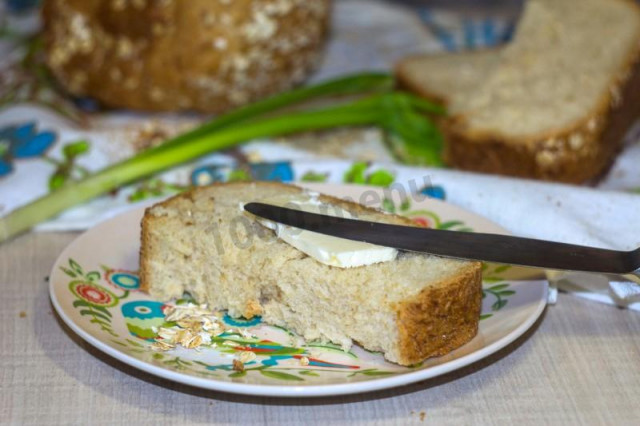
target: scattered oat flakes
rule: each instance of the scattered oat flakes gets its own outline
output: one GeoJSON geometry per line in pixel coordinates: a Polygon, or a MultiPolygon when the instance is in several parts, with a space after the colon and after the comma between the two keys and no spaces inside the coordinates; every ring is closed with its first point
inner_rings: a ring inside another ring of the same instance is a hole
{"type": "Polygon", "coordinates": [[[203,340],[201,336],[199,335],[194,335],[196,336],[192,336],[189,340],[182,342],[181,341],[181,345],[188,349],[193,349],[198,347],[202,344],[203,340]]]}
{"type": "Polygon", "coordinates": [[[164,341],[155,341],[151,346],[152,349],[158,351],[167,351],[172,349],[175,348],[175,345],[168,343],[164,341]]]}
{"type": "Polygon", "coordinates": [[[250,351],[243,351],[238,354],[238,359],[243,363],[248,363],[256,359],[256,357],[257,357],[255,353],[250,351]]]}
{"type": "MultiPolygon", "coordinates": [[[[152,327],[157,336],[152,348],[159,351],[164,351],[172,349],[179,345],[187,349],[192,349],[198,352],[202,346],[210,346],[214,348],[219,345],[212,339],[226,333],[239,334],[246,338],[256,338],[244,328],[228,328],[221,322],[219,313],[208,310],[206,304],[198,305],[189,303],[182,305],[172,305],[164,309],[165,321],[176,323],[171,327],[152,327]]],[[[236,354],[236,361],[243,365],[256,359],[256,354],[250,351],[243,351],[236,354]]],[[[231,340],[225,340],[222,345],[228,347],[239,347],[241,343],[231,340]]]]}

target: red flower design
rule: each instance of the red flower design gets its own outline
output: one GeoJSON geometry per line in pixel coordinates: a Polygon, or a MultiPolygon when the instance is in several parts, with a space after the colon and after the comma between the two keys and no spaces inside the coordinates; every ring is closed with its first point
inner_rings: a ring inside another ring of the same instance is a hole
{"type": "Polygon", "coordinates": [[[423,227],[427,227],[428,228],[430,227],[430,223],[429,222],[426,218],[420,217],[414,217],[413,219],[412,217],[413,222],[423,227]]]}
{"type": "Polygon", "coordinates": [[[91,283],[85,282],[73,282],[70,287],[73,293],[80,298],[93,305],[107,307],[115,306],[118,302],[117,298],[109,291],[101,287],[91,283]]]}

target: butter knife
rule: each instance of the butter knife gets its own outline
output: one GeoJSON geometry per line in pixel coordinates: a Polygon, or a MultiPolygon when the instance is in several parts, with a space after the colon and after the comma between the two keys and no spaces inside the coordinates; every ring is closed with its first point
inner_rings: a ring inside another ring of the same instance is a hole
{"type": "Polygon", "coordinates": [[[484,233],[461,232],[404,226],[323,215],[256,202],[251,202],[243,206],[246,211],[256,216],[275,222],[319,233],[408,251],[429,253],[440,256],[551,269],[616,274],[632,274],[640,278],[640,248],[629,251],[619,251],[526,238],[484,233]]]}

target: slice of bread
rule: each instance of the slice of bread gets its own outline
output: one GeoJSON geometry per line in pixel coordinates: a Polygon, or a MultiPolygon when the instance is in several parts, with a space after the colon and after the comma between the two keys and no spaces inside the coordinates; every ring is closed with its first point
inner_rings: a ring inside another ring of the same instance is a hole
{"type": "MultiPolygon", "coordinates": [[[[411,253],[399,253],[397,260],[360,267],[343,269],[322,264],[275,237],[274,233],[258,223],[256,218],[241,210],[241,204],[285,194],[297,195],[303,189],[283,183],[224,183],[195,189],[148,208],[142,221],[140,275],[142,288],[160,300],[167,301],[188,292],[198,301],[216,309],[227,309],[230,315],[248,317],[260,314],[266,322],[290,328],[308,340],[327,340],[349,348],[353,340],[369,350],[382,352],[389,361],[410,366],[429,357],[443,355],[471,340],[477,332],[481,303],[481,268],[479,263],[411,253]]],[[[322,195],[319,201],[343,208],[360,219],[415,226],[409,219],[384,213],[353,203],[322,195]]]]}
{"type": "Polygon", "coordinates": [[[528,0],[513,41],[502,49],[483,52],[408,58],[397,65],[397,74],[400,84],[426,97],[447,104],[450,117],[442,122],[446,137],[445,161],[452,166],[476,171],[576,183],[598,177],[610,166],[625,133],[640,113],[640,7],[631,0],[581,0],[578,5],[574,0],[528,0]]]}

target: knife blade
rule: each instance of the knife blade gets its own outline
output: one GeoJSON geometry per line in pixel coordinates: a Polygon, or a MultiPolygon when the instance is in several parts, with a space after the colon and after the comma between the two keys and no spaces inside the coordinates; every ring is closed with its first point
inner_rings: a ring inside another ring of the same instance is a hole
{"type": "Polygon", "coordinates": [[[246,211],[256,216],[286,225],[336,237],[385,246],[407,251],[428,253],[440,256],[551,269],[620,274],[637,273],[640,267],[640,250],[626,252],[526,238],[494,234],[450,231],[397,225],[331,216],[313,213],[251,201],[243,207],[246,211]]]}

